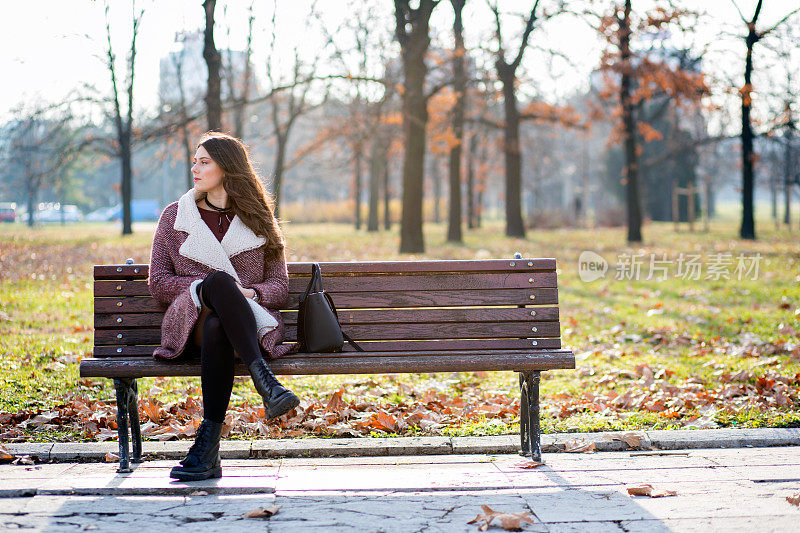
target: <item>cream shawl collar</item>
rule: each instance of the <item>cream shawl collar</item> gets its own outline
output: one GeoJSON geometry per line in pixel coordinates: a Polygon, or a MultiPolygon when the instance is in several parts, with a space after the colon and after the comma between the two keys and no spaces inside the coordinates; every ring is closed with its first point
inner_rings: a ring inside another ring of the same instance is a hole
{"type": "Polygon", "coordinates": [[[236,216],[232,220],[230,226],[220,243],[202,219],[196,204],[196,199],[199,195],[193,187],[179,199],[176,218],[174,225],[175,230],[186,232],[188,236],[179,249],[179,253],[187,258],[205,265],[213,269],[226,272],[239,281],[239,277],[231,263],[230,258],[243,252],[265,245],[266,239],[257,235],[236,216]]]}
{"type": "MultiPolygon", "coordinates": [[[[238,282],[242,282],[229,259],[236,255],[263,246],[267,239],[256,235],[241,220],[238,216],[234,217],[222,241],[218,241],[201,217],[195,201],[199,194],[192,188],[179,199],[174,229],[188,233],[188,237],[179,248],[179,253],[187,258],[207,266],[212,269],[227,272],[238,282]]],[[[253,312],[256,323],[257,333],[259,338],[277,327],[277,321],[261,305],[250,299],[246,300],[253,312]]],[[[191,284],[189,292],[196,307],[201,307],[195,288],[203,280],[197,280],[191,284]]]]}

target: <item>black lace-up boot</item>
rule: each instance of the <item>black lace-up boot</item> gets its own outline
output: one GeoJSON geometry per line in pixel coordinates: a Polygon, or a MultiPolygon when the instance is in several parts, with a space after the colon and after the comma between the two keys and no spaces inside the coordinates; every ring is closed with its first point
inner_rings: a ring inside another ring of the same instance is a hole
{"type": "Polygon", "coordinates": [[[277,379],[269,368],[264,360],[259,358],[248,366],[248,369],[256,389],[262,397],[265,407],[267,419],[279,417],[299,405],[299,399],[289,390],[284,387],[277,379]]]}
{"type": "Polygon", "coordinates": [[[204,419],[197,430],[196,438],[186,457],[180,462],[181,466],[173,467],[169,477],[183,481],[195,481],[221,477],[221,465],[219,453],[220,440],[223,424],[204,419]]]}

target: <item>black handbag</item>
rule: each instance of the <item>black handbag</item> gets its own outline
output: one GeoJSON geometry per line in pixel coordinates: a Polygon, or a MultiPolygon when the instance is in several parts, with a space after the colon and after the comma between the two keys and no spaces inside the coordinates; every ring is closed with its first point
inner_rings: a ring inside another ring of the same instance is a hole
{"type": "Polygon", "coordinates": [[[323,290],[321,271],[319,264],[313,263],[312,268],[312,275],[305,292],[300,298],[297,325],[297,338],[301,352],[341,352],[346,339],[357,351],[365,351],[341,330],[336,308],[330,295],[323,290]]]}

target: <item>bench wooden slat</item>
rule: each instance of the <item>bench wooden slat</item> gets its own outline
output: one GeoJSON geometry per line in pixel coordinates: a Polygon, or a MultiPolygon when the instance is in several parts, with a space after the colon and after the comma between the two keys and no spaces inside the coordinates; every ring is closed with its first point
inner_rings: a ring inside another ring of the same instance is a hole
{"type": "MultiPolygon", "coordinates": [[[[497,338],[516,337],[533,338],[558,336],[560,331],[559,322],[540,322],[533,325],[526,322],[477,322],[475,323],[441,323],[433,327],[429,324],[385,324],[343,325],[342,330],[356,341],[369,340],[455,339],[460,338],[497,338]]],[[[95,331],[95,345],[119,344],[159,344],[161,339],[161,327],[149,328],[107,329],[95,331]]],[[[296,340],[297,336],[296,326],[286,326],[285,339],[291,342],[296,340]]]]}
{"type": "MultiPolygon", "coordinates": [[[[535,273],[485,274],[437,274],[421,276],[412,275],[404,276],[378,276],[324,277],[323,282],[326,291],[333,293],[342,292],[395,291],[444,290],[453,290],[464,289],[475,290],[509,288],[549,288],[556,287],[556,272],[540,272],[535,273]]],[[[146,280],[99,280],[94,283],[94,296],[151,296],[146,280]]],[[[289,283],[289,292],[299,294],[305,291],[308,282],[307,278],[290,278],[289,283]]]]}
{"type": "MultiPolygon", "coordinates": [[[[395,308],[418,307],[456,307],[489,306],[532,305],[550,305],[558,303],[557,288],[546,288],[542,289],[513,289],[479,290],[419,291],[371,293],[330,292],[338,309],[357,308],[395,308]]],[[[163,311],[163,307],[150,297],[124,297],[116,298],[96,297],[94,301],[95,313],[135,313],[163,311]]],[[[298,309],[298,295],[290,295],[287,305],[287,309],[298,309]]]]}
{"type": "MultiPolygon", "coordinates": [[[[447,309],[425,308],[354,310],[340,310],[339,315],[341,324],[423,323],[474,322],[505,322],[518,321],[537,322],[559,320],[558,307],[542,307],[540,308],[451,308],[447,309]]],[[[160,311],[151,313],[109,314],[95,313],[94,329],[107,329],[112,328],[160,326],[163,315],[160,311]]],[[[297,321],[297,311],[282,311],[282,316],[286,325],[294,325],[297,321]]]]}
{"type": "MultiPolygon", "coordinates": [[[[270,368],[278,375],[401,373],[502,370],[547,370],[561,368],[574,368],[574,358],[571,352],[564,350],[541,350],[534,354],[527,352],[501,352],[489,353],[482,351],[454,354],[430,353],[409,353],[365,355],[350,357],[286,357],[270,361],[270,368]]],[[[157,361],[152,358],[117,358],[113,359],[84,359],[80,367],[80,377],[135,377],[158,376],[198,376],[200,371],[199,362],[170,363],[157,361]]],[[[237,375],[246,375],[247,371],[241,363],[235,366],[237,375]]]]}
{"type": "MultiPolygon", "coordinates": [[[[458,271],[487,272],[496,271],[500,272],[554,270],[556,265],[556,260],[552,258],[536,258],[538,259],[510,260],[455,260],[407,261],[345,262],[320,262],[324,275],[333,274],[362,273],[403,272],[447,272],[458,271]]],[[[126,265],[94,265],[94,279],[109,279],[146,278],[149,271],[149,264],[138,264],[126,265]]],[[[302,262],[287,263],[287,269],[290,275],[302,275],[309,276],[312,263],[302,262]]]]}
{"type": "MultiPolygon", "coordinates": [[[[443,353],[455,350],[520,350],[543,349],[561,349],[561,343],[560,338],[543,338],[535,340],[523,339],[470,339],[419,341],[366,341],[361,343],[364,349],[383,352],[395,352],[429,350],[434,350],[443,353]]],[[[134,357],[151,357],[156,346],[152,345],[99,346],[95,345],[93,351],[94,357],[99,358],[134,357]]],[[[345,344],[342,353],[350,352],[357,353],[349,344],[345,344]]],[[[336,353],[333,357],[341,355],[336,353]]]]}

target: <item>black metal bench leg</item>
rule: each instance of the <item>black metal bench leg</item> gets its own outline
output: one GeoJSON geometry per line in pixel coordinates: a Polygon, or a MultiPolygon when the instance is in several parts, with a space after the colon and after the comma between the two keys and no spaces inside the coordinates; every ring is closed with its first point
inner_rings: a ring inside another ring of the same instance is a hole
{"type": "Polygon", "coordinates": [[[527,386],[524,374],[526,373],[519,371],[519,384],[521,396],[520,401],[520,437],[521,445],[519,454],[523,456],[529,456],[530,454],[529,438],[528,437],[529,430],[528,421],[529,423],[528,415],[527,386]]]}
{"type": "MultiPolygon", "coordinates": [[[[131,409],[136,413],[136,430],[132,430],[135,442],[138,434],[140,439],[138,424],[138,412],[136,398],[136,389],[135,380],[131,379],[116,379],[115,377],[114,382],[116,394],[117,406],[117,417],[119,448],[119,466],[116,472],[123,473],[128,473],[132,471],[130,467],[129,436],[129,422],[132,418],[131,409]]],[[[139,441],[139,456],[141,456],[141,445],[139,441]]]]}
{"type": "Polygon", "coordinates": [[[521,447],[520,454],[529,457],[534,461],[541,462],[541,455],[539,409],[539,395],[540,371],[525,371],[520,373],[520,388],[521,392],[520,415],[520,427],[521,447]]]}
{"type": "Polygon", "coordinates": [[[132,454],[131,461],[134,463],[139,463],[143,461],[142,456],[142,446],[141,431],[138,410],[138,386],[136,380],[132,378],[129,393],[129,403],[128,407],[132,449],[132,454]]]}

